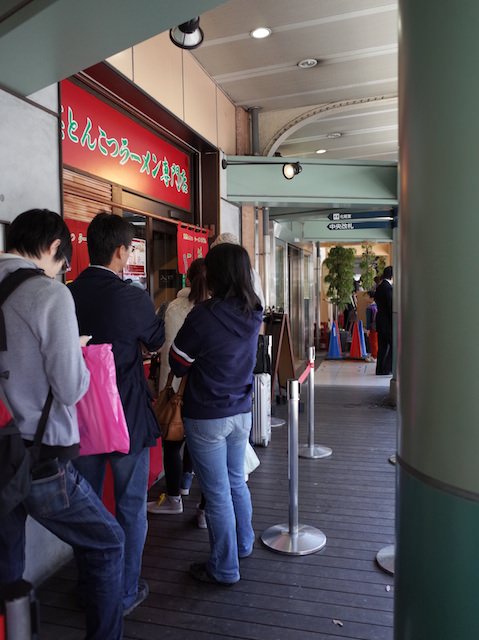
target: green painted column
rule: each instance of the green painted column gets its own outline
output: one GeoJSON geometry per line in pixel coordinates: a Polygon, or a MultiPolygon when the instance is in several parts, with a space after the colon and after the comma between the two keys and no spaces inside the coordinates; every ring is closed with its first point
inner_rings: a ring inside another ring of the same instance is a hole
{"type": "Polygon", "coordinates": [[[476,329],[479,310],[479,120],[478,116],[479,6],[477,0],[437,1],[400,0],[400,217],[401,278],[399,336],[399,388],[400,408],[395,606],[395,640],[471,640],[479,637],[479,341],[476,329]]]}

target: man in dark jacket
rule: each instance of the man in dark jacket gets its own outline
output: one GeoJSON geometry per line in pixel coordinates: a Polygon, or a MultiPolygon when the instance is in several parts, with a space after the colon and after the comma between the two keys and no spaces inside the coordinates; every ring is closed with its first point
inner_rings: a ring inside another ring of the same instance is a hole
{"type": "Polygon", "coordinates": [[[392,372],[392,314],[393,292],[392,284],[393,270],[391,265],[384,269],[383,278],[376,290],[374,298],[378,309],[376,319],[376,328],[378,336],[378,351],[376,371],[376,375],[390,375],[392,372]]]}
{"type": "Polygon", "coordinates": [[[82,272],[70,287],[75,303],[81,333],[92,336],[92,343],[111,343],[116,365],[117,381],[130,436],[130,452],[125,455],[117,453],[82,457],[75,464],[100,496],[102,492],[106,463],[110,463],[113,475],[117,518],[125,533],[124,595],[123,599],[124,615],[128,614],[148,596],[148,584],[140,578],[142,554],[147,532],[146,499],[149,462],[149,447],[155,446],[159,431],[143,369],[141,345],[153,352],[164,343],[164,324],[155,315],[154,307],[147,293],[123,281],[117,275],[125,266],[132,249],[131,244],[135,230],[126,220],[116,215],[99,213],[88,227],[87,237],[90,266],[82,272]]]}

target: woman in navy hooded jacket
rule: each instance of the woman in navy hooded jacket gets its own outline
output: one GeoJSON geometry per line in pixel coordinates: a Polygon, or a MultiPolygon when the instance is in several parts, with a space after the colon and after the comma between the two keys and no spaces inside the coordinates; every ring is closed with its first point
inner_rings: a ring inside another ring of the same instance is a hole
{"type": "Polygon", "coordinates": [[[257,338],[262,320],[262,307],[253,289],[250,260],[246,250],[239,245],[221,244],[210,250],[205,259],[208,286],[212,296],[210,300],[197,304],[186,318],[171,347],[169,358],[171,369],[178,376],[188,375],[183,406],[183,416],[187,442],[195,471],[206,499],[206,511],[211,551],[208,562],[191,564],[190,573],[198,580],[228,585],[240,580],[239,559],[252,554],[254,539],[251,498],[244,476],[244,455],[251,427],[252,385],[257,346],[257,338]]]}

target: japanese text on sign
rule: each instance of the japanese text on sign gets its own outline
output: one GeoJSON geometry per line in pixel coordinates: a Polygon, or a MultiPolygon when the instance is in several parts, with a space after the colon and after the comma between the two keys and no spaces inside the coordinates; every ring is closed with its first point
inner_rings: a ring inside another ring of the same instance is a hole
{"type": "MultiPolygon", "coordinates": [[[[67,110],[67,122],[61,121],[61,137],[63,142],[66,135],[72,143],[79,144],[93,152],[97,151],[103,155],[118,159],[119,165],[124,165],[129,162],[137,162],[139,173],[145,173],[155,179],[159,179],[167,187],[175,187],[178,192],[188,193],[188,183],[185,169],[181,168],[178,164],[172,163],[165,157],[158,159],[155,153],[149,150],[141,154],[136,153],[129,149],[129,140],[125,136],[118,141],[115,137],[109,137],[104,128],[99,124],[94,128],[90,117],[87,117],[84,125],[76,121],[73,109],[69,106],[67,110]]],[[[64,112],[63,105],[60,111],[64,112]]]]}

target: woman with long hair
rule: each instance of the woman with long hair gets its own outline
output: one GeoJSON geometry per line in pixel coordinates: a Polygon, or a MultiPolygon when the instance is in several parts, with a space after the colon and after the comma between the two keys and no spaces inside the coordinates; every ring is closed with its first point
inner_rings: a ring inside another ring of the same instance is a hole
{"type": "Polygon", "coordinates": [[[262,319],[262,307],[252,285],[250,260],[246,250],[238,245],[226,243],[213,247],[205,258],[207,281],[211,299],[196,305],[186,319],[171,347],[169,360],[172,371],[178,376],[188,375],[183,406],[183,417],[187,442],[195,471],[206,499],[206,511],[211,551],[208,562],[191,564],[190,572],[197,580],[225,585],[233,584],[240,579],[239,558],[247,557],[252,553],[254,538],[251,497],[244,476],[244,457],[251,427],[251,396],[258,335],[262,319]]]}
{"type": "MultiPolygon", "coordinates": [[[[187,286],[179,291],[176,299],[168,305],[165,315],[165,342],[160,351],[161,359],[160,366],[159,387],[160,391],[165,387],[170,370],[168,359],[168,352],[176,335],[194,306],[208,298],[208,288],[206,280],[205,259],[196,259],[191,264],[187,273],[187,286]]],[[[163,445],[165,478],[166,482],[166,493],[162,493],[157,500],[148,503],[147,508],[150,513],[171,515],[183,513],[182,495],[188,495],[193,477],[192,464],[186,445],[183,452],[183,461],[181,455],[182,442],[164,440],[163,445]]],[[[204,511],[200,502],[197,515],[199,528],[206,528],[204,511]]],[[[179,383],[179,379],[175,378],[172,385],[177,390],[179,383]]]]}

